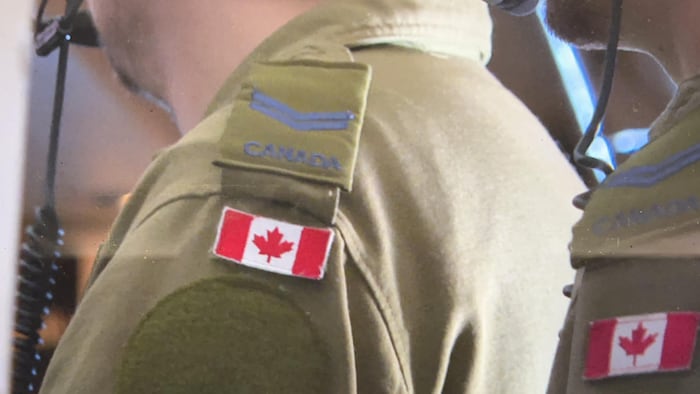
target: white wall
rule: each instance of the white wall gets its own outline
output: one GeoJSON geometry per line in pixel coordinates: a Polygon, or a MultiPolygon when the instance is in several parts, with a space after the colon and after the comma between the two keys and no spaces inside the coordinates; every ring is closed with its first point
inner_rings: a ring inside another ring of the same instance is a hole
{"type": "Polygon", "coordinates": [[[0,15],[0,37],[11,38],[0,40],[0,104],[0,184],[2,188],[0,194],[0,392],[9,392],[9,386],[15,281],[18,251],[20,214],[21,206],[21,187],[23,176],[28,84],[31,49],[31,15],[33,8],[33,1],[15,1],[5,5],[0,15]]]}

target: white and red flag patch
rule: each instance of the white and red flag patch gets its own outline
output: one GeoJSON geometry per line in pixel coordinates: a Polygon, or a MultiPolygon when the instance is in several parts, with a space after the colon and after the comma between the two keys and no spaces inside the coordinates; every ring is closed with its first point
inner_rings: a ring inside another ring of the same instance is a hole
{"type": "Polygon", "coordinates": [[[689,369],[692,362],[700,313],[692,312],[671,312],[632,316],[596,321],[590,323],[589,339],[584,378],[592,380],[615,376],[647,373],[676,371],[689,369]]]}
{"type": "Polygon", "coordinates": [[[213,252],[216,256],[251,267],[281,274],[318,280],[323,278],[334,234],[330,228],[318,228],[301,226],[265,217],[253,215],[227,207],[223,211],[213,252]]]}

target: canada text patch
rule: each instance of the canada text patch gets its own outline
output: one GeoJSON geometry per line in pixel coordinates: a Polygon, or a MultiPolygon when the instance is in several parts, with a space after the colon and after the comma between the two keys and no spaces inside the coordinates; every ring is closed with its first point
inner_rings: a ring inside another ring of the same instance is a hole
{"type": "Polygon", "coordinates": [[[323,278],[334,234],[330,228],[321,228],[301,226],[265,217],[253,215],[227,207],[223,210],[213,251],[216,256],[247,266],[281,274],[318,280],[323,278]]]}
{"type": "Polygon", "coordinates": [[[642,149],[627,160],[593,193],[581,219],[574,227],[571,247],[572,263],[577,269],[590,257],[596,258],[600,256],[619,257],[661,256],[690,257],[697,255],[696,237],[692,236],[700,227],[700,184],[697,180],[700,167],[700,110],[695,109],[676,121],[671,128],[661,133],[642,149]]]}
{"type": "Polygon", "coordinates": [[[584,374],[584,378],[592,380],[624,375],[677,371],[689,369],[692,361],[700,313],[692,312],[672,312],[622,317],[611,319],[595,321],[590,324],[588,349],[584,374]]]}
{"type": "Polygon", "coordinates": [[[220,157],[214,162],[218,165],[265,171],[333,185],[350,191],[357,159],[360,136],[363,124],[370,83],[371,72],[367,65],[349,62],[298,61],[259,63],[253,65],[248,78],[243,84],[233,104],[226,128],[220,140],[220,157]]]}
{"type": "Polygon", "coordinates": [[[286,161],[286,162],[321,168],[328,170],[342,171],[342,165],[338,159],[332,156],[329,157],[322,153],[316,152],[307,152],[303,150],[299,150],[292,147],[278,146],[274,144],[270,144],[264,145],[256,141],[251,141],[244,144],[244,151],[248,156],[256,158],[263,158],[286,161]]]}

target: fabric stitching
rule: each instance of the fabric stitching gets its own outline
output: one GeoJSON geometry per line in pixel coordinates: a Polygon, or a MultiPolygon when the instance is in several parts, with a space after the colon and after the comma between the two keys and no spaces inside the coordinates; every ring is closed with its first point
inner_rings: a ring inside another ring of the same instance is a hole
{"type": "Polygon", "coordinates": [[[399,363],[405,390],[409,393],[409,385],[407,375],[408,368],[399,351],[399,346],[404,350],[403,342],[399,340],[396,334],[398,330],[394,329],[392,322],[399,320],[393,312],[386,297],[383,294],[366,266],[360,262],[368,260],[366,253],[352,231],[343,231],[344,227],[351,227],[348,220],[340,209],[337,213],[338,222],[337,227],[343,238],[346,242],[346,247],[354,262],[370,290],[370,293],[377,304],[376,306],[383,319],[393,347],[395,355],[399,363]]]}

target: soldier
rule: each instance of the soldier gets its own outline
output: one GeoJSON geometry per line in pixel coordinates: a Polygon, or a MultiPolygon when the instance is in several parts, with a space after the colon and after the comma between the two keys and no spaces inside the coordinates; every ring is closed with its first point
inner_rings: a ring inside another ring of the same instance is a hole
{"type": "MultiPolygon", "coordinates": [[[[700,164],[700,78],[700,56],[697,47],[698,29],[695,19],[700,13],[700,3],[691,0],[665,1],[632,1],[625,3],[621,26],[620,44],[623,48],[649,53],[659,61],[678,85],[676,95],[651,128],[651,142],[617,169],[590,197],[582,218],[574,228],[571,262],[578,272],[548,391],[553,394],[614,393],[697,393],[700,388],[700,368],[696,356],[696,337],[700,307],[700,272],[698,235],[700,220],[700,187],[696,179],[700,164]]],[[[622,9],[608,0],[584,1],[548,0],[548,17],[551,28],[567,40],[589,47],[602,47],[612,18],[622,9]]]]}
{"type": "Polygon", "coordinates": [[[185,136],[153,161],[99,252],[89,288],[53,359],[41,392],[54,394],[111,393],[543,393],[564,302],[555,295],[570,276],[569,268],[555,263],[565,258],[567,233],[577,214],[567,201],[582,186],[542,126],[484,67],[490,56],[491,24],[486,3],[480,0],[263,0],[249,1],[93,0],[88,2],[112,64],[127,85],[165,103],[185,136]]]}

